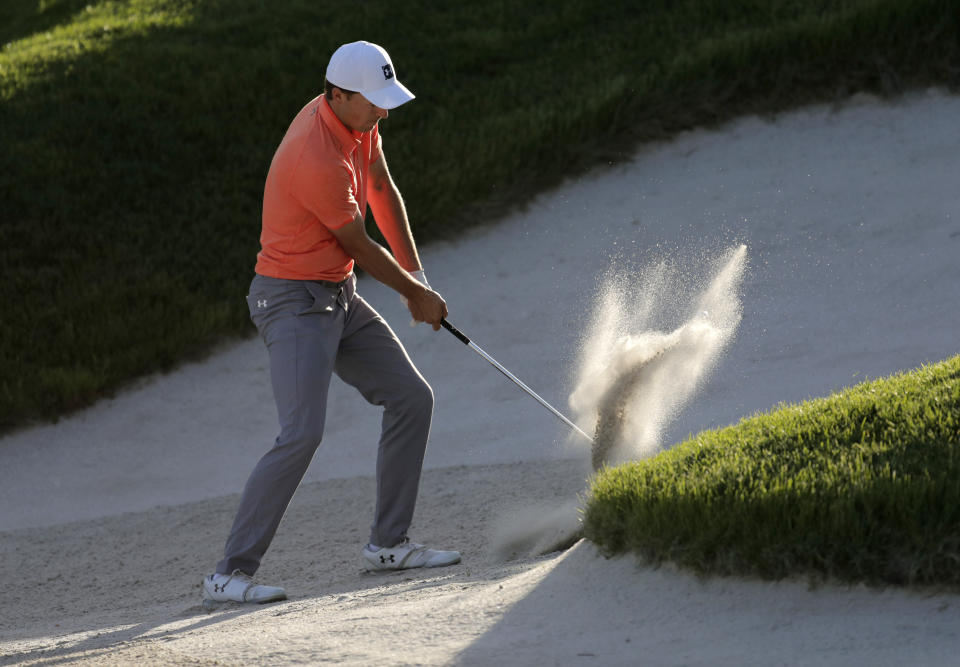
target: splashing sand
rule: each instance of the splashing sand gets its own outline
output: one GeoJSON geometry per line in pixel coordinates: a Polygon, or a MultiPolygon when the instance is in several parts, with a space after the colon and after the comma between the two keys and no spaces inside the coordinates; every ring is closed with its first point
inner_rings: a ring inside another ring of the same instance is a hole
{"type": "Polygon", "coordinates": [[[578,383],[569,400],[579,426],[587,432],[595,432],[591,463],[596,471],[605,463],[648,457],[660,447],[661,432],[686,404],[711,371],[734,336],[742,315],[739,288],[747,263],[747,246],[732,247],[708,263],[712,271],[708,278],[692,288],[684,285],[685,272],[666,262],[626,276],[613,272],[605,282],[593,327],[585,337],[578,383]],[[663,321],[681,316],[687,303],[684,322],[668,333],[658,330],[663,321]]]}
{"type": "MultiPolygon", "coordinates": [[[[660,447],[660,434],[699,388],[734,336],[741,318],[739,288],[747,263],[747,247],[740,244],[714,257],[680,264],[662,262],[639,272],[612,271],[605,283],[592,327],[584,338],[578,384],[569,401],[579,426],[588,433],[595,432],[591,464],[598,471],[604,464],[649,456],[660,447]],[[668,333],[659,330],[671,321],[683,323],[668,333]]],[[[495,555],[505,560],[536,555],[568,546],[581,535],[579,501],[572,499],[567,503],[512,512],[496,519],[491,537],[495,555]]]]}

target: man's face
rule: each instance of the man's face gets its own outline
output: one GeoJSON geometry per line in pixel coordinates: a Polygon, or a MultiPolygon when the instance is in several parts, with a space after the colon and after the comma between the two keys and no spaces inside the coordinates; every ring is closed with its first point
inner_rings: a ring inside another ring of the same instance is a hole
{"type": "Polygon", "coordinates": [[[336,115],[349,129],[359,132],[366,132],[371,130],[380,120],[388,117],[388,111],[369,102],[362,94],[358,93],[348,96],[339,89],[334,87],[333,96],[330,105],[336,115]]]}

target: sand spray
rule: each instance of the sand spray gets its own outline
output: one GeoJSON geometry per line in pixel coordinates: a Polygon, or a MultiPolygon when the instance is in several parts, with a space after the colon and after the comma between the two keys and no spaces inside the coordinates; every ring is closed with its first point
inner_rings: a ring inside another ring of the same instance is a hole
{"type": "Polygon", "coordinates": [[[644,458],[661,449],[661,434],[703,384],[734,337],[741,318],[740,286],[747,262],[747,247],[740,245],[726,250],[713,260],[706,260],[709,270],[705,277],[691,278],[695,271],[663,261],[635,273],[611,273],[602,286],[596,314],[583,340],[578,381],[569,401],[579,427],[595,435],[591,462],[595,471],[604,464],[644,458]],[[673,330],[663,331],[663,323],[682,320],[673,330]]]}
{"type": "MultiPolygon", "coordinates": [[[[740,244],[710,256],[678,263],[663,260],[635,271],[614,266],[602,282],[591,324],[583,336],[576,385],[568,400],[578,426],[595,437],[590,457],[594,471],[605,465],[648,457],[662,448],[661,434],[707,379],[735,335],[742,315],[740,288],[747,265],[747,247],[740,244]]],[[[562,506],[529,508],[496,521],[492,542],[496,554],[505,559],[536,555],[567,546],[579,536],[579,503],[573,499],[562,506]]],[[[577,446],[590,447],[576,436],[577,446]]]]}

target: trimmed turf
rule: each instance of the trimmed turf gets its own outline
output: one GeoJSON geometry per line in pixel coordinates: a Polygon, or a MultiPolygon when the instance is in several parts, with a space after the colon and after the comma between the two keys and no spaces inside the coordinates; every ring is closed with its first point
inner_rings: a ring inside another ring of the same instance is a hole
{"type": "Polygon", "coordinates": [[[959,356],[934,365],[856,386],[825,398],[782,407],[768,414],[756,415],[728,428],[707,431],[651,459],[604,470],[594,479],[585,514],[585,535],[608,553],[636,552],[649,562],[671,561],[701,573],[754,575],[774,579],[800,573],[839,581],[959,587],[960,581],[960,360],[959,356]]]}
{"type": "Polygon", "coordinates": [[[773,112],[809,102],[838,99],[860,90],[892,95],[914,86],[960,83],[960,0],[688,0],[642,3],[559,0],[548,7],[530,0],[417,3],[230,0],[6,0],[0,8],[0,297],[0,431],[81,408],[142,374],[165,369],[227,337],[250,333],[244,298],[258,247],[260,203],[264,178],[274,150],[294,112],[319,91],[328,55],[342,42],[364,37],[388,47],[400,77],[419,97],[383,122],[386,151],[420,242],[455,234],[520,203],[580,169],[629,156],[639,142],[750,112],[773,112]]]}

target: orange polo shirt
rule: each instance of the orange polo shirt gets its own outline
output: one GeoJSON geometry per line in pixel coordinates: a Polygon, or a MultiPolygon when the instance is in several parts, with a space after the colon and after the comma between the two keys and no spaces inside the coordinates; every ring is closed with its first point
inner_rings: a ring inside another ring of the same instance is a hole
{"type": "Polygon", "coordinates": [[[321,94],[305,106],[292,121],[273,158],[265,183],[262,218],[261,246],[255,269],[257,274],[284,279],[341,281],[351,274],[354,263],[330,231],[351,222],[358,214],[365,215],[367,207],[367,178],[369,165],[381,156],[381,142],[377,125],[371,131],[361,133],[350,130],[337,117],[321,94]]]}

